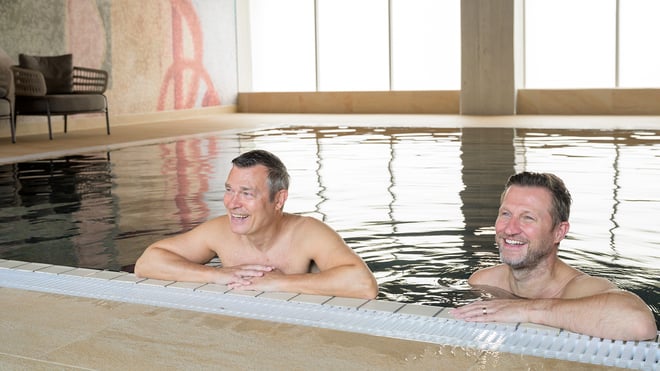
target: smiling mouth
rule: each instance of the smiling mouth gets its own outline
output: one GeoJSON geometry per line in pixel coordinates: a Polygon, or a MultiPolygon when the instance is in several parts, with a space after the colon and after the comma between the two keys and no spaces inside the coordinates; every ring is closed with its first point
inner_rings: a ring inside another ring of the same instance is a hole
{"type": "Polygon", "coordinates": [[[244,220],[248,218],[248,215],[238,214],[236,214],[232,213],[231,215],[233,219],[240,220],[244,220]]]}
{"type": "Polygon", "coordinates": [[[517,251],[522,249],[528,246],[528,241],[508,238],[502,238],[502,243],[500,247],[502,249],[508,249],[513,251],[517,251]]]}

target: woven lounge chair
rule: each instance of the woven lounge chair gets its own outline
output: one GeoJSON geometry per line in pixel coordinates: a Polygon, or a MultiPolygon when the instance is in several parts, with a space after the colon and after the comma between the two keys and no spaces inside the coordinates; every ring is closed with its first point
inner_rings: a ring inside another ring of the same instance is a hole
{"type": "Polygon", "coordinates": [[[11,132],[12,143],[15,143],[15,131],[13,111],[12,107],[13,105],[13,83],[11,70],[7,67],[0,65],[0,119],[8,119],[11,132]]]}
{"type": "Polygon", "coordinates": [[[107,134],[110,135],[110,129],[107,99],[104,93],[107,87],[108,77],[107,72],[103,70],[73,66],[71,54],[56,56],[32,56],[19,54],[19,65],[12,67],[14,78],[16,98],[14,128],[19,115],[40,115],[48,117],[48,123],[49,139],[53,139],[51,120],[51,116],[60,115],[64,117],[64,132],[67,133],[67,117],[74,114],[99,112],[105,113],[107,134]]]}

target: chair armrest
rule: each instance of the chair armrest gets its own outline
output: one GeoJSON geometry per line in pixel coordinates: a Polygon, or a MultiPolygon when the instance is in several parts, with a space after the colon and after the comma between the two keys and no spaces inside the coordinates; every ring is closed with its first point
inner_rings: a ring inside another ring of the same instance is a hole
{"type": "Polygon", "coordinates": [[[105,70],[74,66],[73,71],[73,93],[84,93],[91,94],[89,93],[103,94],[107,88],[108,74],[105,70]]]}
{"type": "Polygon", "coordinates": [[[12,66],[11,69],[13,73],[14,80],[15,94],[17,96],[42,96],[46,95],[47,90],[44,76],[39,71],[27,69],[15,66],[12,66]]]}
{"type": "Polygon", "coordinates": [[[11,70],[7,67],[4,66],[0,66],[0,98],[8,99],[12,96],[13,92],[13,78],[11,70]]]}

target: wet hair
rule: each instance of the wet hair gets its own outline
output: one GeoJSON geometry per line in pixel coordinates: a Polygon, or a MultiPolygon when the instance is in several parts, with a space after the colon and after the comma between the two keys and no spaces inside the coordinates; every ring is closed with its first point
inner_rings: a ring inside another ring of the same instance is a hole
{"type": "Polygon", "coordinates": [[[269,199],[271,202],[275,200],[275,195],[281,190],[288,190],[290,177],[286,168],[282,161],[275,155],[264,150],[251,150],[240,155],[232,160],[232,164],[239,168],[247,168],[259,165],[265,166],[268,170],[268,175],[267,182],[269,189],[269,199]]]}
{"type": "Polygon", "coordinates": [[[511,186],[536,187],[541,187],[547,189],[552,194],[552,207],[550,211],[552,216],[553,223],[553,227],[569,219],[572,200],[570,193],[561,179],[555,175],[550,173],[523,172],[510,176],[506,184],[500,199],[501,203],[507,191],[511,186]]]}

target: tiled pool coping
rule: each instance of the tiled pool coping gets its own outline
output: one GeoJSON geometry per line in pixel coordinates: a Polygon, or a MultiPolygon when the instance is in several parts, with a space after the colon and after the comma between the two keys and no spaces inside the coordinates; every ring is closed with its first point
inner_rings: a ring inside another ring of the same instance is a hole
{"type": "Polygon", "coordinates": [[[481,324],[465,322],[453,319],[445,308],[378,300],[369,300],[278,292],[236,291],[223,285],[141,279],[130,273],[78,268],[0,259],[0,286],[11,288],[150,305],[316,327],[446,345],[462,346],[477,349],[528,355],[601,365],[654,371],[659,370],[660,346],[657,339],[652,342],[627,342],[598,339],[553,328],[531,324],[481,324]]]}

